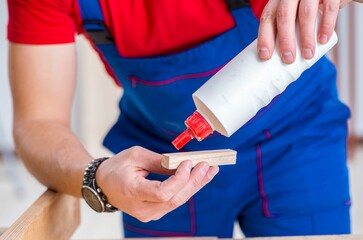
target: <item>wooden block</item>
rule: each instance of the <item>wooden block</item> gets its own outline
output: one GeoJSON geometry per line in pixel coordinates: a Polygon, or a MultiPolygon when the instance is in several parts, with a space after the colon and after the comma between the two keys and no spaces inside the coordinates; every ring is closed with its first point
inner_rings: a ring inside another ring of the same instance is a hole
{"type": "Polygon", "coordinates": [[[72,196],[59,193],[49,190],[48,190],[40,196],[16,221],[0,236],[0,240],[7,239],[70,239],[73,233],[80,223],[80,200],[72,196]]]}
{"type": "Polygon", "coordinates": [[[168,153],[162,154],[162,159],[161,163],[164,168],[169,169],[176,169],[182,161],[187,160],[191,160],[193,163],[193,167],[198,163],[203,161],[208,162],[210,166],[215,165],[227,165],[236,163],[236,151],[229,149],[223,149],[221,150],[216,150],[198,151],[186,152],[168,153]]]}

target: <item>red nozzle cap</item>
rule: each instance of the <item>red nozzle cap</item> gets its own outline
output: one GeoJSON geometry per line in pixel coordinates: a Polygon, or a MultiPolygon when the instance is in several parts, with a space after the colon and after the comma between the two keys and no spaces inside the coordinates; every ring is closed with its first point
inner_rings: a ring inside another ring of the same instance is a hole
{"type": "Polygon", "coordinates": [[[189,141],[193,139],[193,135],[192,134],[189,130],[190,129],[187,129],[176,138],[172,141],[172,143],[177,150],[181,149],[184,145],[186,145],[189,141]]]}
{"type": "Polygon", "coordinates": [[[208,122],[199,112],[195,111],[191,116],[186,119],[185,123],[187,127],[187,130],[186,130],[175,139],[172,143],[175,147],[175,148],[179,150],[181,148],[186,144],[192,139],[195,138],[199,141],[203,140],[213,132],[213,129],[208,122]]]}

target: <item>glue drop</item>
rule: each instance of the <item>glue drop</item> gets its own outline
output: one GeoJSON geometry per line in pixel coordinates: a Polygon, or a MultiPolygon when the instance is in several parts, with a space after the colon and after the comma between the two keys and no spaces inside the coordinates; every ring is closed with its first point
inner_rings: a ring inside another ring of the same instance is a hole
{"type": "Polygon", "coordinates": [[[194,138],[201,141],[215,131],[227,137],[230,136],[247,122],[262,108],[269,104],[273,98],[284,91],[288,85],[297,79],[305,70],[309,68],[315,63],[337,43],[337,36],[335,32],[327,43],[323,45],[316,42],[315,56],[309,60],[304,59],[301,55],[298,40],[297,42],[295,63],[289,64],[284,64],[280,58],[278,46],[275,49],[271,58],[267,61],[260,60],[257,53],[257,39],[236,56],[195,92],[192,96],[197,109],[185,122],[187,129],[174,140],[172,142],[176,149],[180,149],[191,140],[194,138]]]}

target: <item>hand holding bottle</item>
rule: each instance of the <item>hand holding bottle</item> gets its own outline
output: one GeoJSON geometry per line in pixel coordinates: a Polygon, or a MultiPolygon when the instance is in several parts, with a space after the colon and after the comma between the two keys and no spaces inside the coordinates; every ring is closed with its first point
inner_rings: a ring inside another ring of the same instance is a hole
{"type": "MultiPolygon", "coordinates": [[[[306,59],[311,59],[315,56],[316,36],[319,44],[326,44],[332,36],[336,23],[339,9],[353,0],[269,0],[261,15],[258,37],[257,49],[259,56],[262,60],[267,60],[271,58],[276,44],[280,46],[279,54],[284,63],[291,64],[296,58],[297,51],[300,51],[302,56],[306,59]],[[299,39],[301,43],[300,48],[297,49],[295,43],[297,41],[295,33],[295,22],[297,22],[301,32],[299,39]],[[321,21],[318,27],[317,37],[315,33],[315,26],[319,11],[322,16],[321,21]],[[278,40],[275,42],[276,36],[278,40]]],[[[363,2],[363,0],[357,0],[354,2],[363,2]]]]}

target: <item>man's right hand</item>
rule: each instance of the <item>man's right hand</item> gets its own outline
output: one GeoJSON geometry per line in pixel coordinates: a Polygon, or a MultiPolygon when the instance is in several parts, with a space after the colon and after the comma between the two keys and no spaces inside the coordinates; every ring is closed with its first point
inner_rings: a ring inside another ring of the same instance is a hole
{"type": "Polygon", "coordinates": [[[164,169],[161,165],[161,155],[150,151],[141,147],[133,147],[123,151],[101,164],[97,172],[96,177],[97,184],[105,194],[112,205],[133,216],[143,222],[160,219],[164,215],[182,205],[192,196],[213,179],[219,170],[219,166],[210,166],[204,162],[200,163],[192,169],[192,165],[191,161],[185,161],[174,171],[164,169]],[[145,179],[150,172],[161,174],[170,174],[171,176],[163,182],[145,179]]]}
{"type": "MultiPolygon", "coordinates": [[[[269,0],[262,13],[259,27],[257,48],[259,56],[262,60],[268,60],[272,57],[275,46],[279,44],[279,53],[283,62],[287,64],[291,64],[295,61],[296,51],[301,51],[301,55],[306,59],[312,59],[315,53],[315,25],[319,10],[322,15],[317,37],[320,44],[326,44],[329,40],[334,31],[339,10],[347,4],[354,0],[269,0]],[[297,21],[300,28],[300,39],[301,49],[296,49],[295,28],[297,21]],[[278,44],[275,40],[278,35],[278,44]]],[[[353,1],[362,3],[363,0],[355,0],[353,1]]]]}

